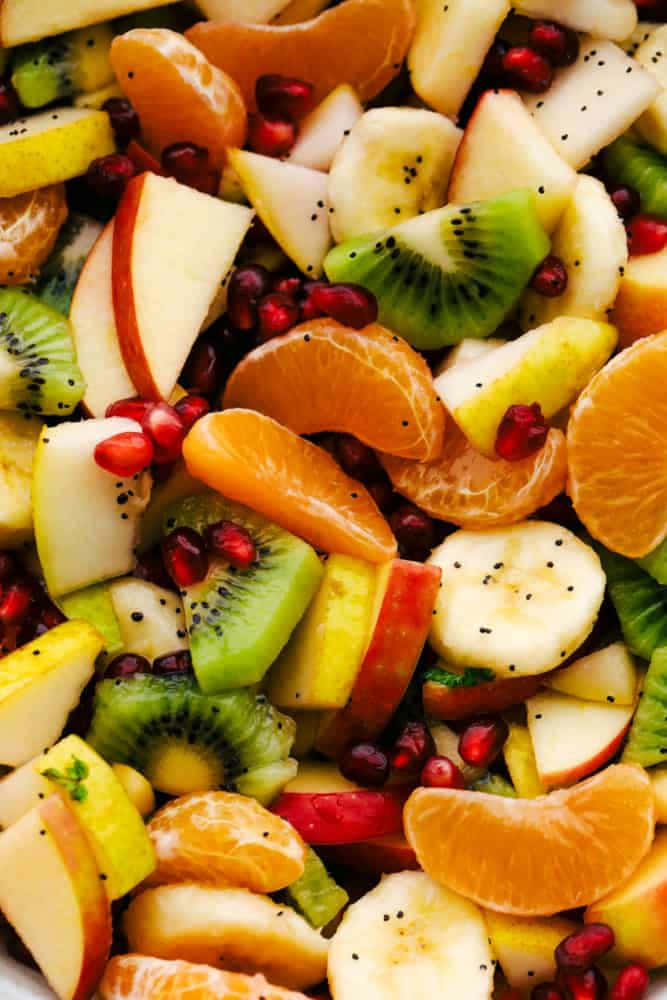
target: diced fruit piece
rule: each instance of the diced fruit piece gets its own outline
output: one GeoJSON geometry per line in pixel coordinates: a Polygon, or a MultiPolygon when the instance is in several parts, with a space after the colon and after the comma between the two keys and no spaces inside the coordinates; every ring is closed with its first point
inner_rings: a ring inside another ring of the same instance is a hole
{"type": "Polygon", "coordinates": [[[150,782],[139,772],[126,764],[112,764],[112,770],[132,804],[143,818],[150,816],[155,811],[156,803],[155,796],[150,782]]]}
{"type": "Polygon", "coordinates": [[[72,812],[59,796],[55,795],[40,803],[0,836],[0,904],[4,915],[34,957],[44,975],[60,1000],[85,1000],[92,995],[104,970],[111,944],[112,928],[109,902],[88,840],[72,812]]]}
{"type": "Polygon", "coordinates": [[[652,576],[633,561],[597,546],[606,576],[610,595],[619,619],[624,638],[631,652],[649,661],[656,650],[667,643],[667,596],[664,589],[652,576]]]}
{"type": "Polygon", "coordinates": [[[145,891],[132,902],[124,917],[124,928],[131,950],[167,959],[181,957],[186,960],[248,973],[260,972],[288,988],[301,988],[315,985],[325,977],[328,942],[289,907],[243,889],[219,889],[195,884],[163,886],[145,891]]]}
{"type": "Polygon", "coordinates": [[[306,852],[306,860],[303,874],[286,888],[286,896],[291,905],[315,928],[319,929],[329,924],[349,902],[349,897],[346,891],[339,886],[329,874],[318,854],[310,846],[306,852]]]}
{"type": "Polygon", "coordinates": [[[589,701],[552,691],[545,691],[528,700],[526,707],[528,726],[533,745],[539,778],[547,789],[572,784],[596,771],[610,760],[620,747],[633,715],[634,707],[589,701]]]}
{"type": "Polygon", "coordinates": [[[180,673],[169,677],[136,674],[128,679],[106,680],[97,685],[95,697],[95,710],[88,741],[107,761],[129,764],[145,775],[157,790],[173,795],[210,790],[223,786],[229,790],[251,795],[265,802],[270,801],[295,770],[287,759],[294,735],[294,724],[270,705],[264,697],[243,689],[216,696],[207,696],[201,693],[190,675],[180,673]]]}
{"type": "Polygon", "coordinates": [[[530,329],[563,315],[599,320],[605,320],[614,303],[628,259],[628,240],[622,220],[602,183],[595,178],[584,175],[578,178],[570,201],[553,237],[552,252],[563,262],[567,276],[567,287],[563,293],[552,298],[546,297],[531,289],[524,296],[521,307],[522,322],[525,329],[530,329]]]}
{"type": "Polygon", "coordinates": [[[42,423],[37,419],[26,419],[25,414],[3,412],[0,416],[0,545],[3,549],[16,548],[31,540],[33,532],[31,485],[33,463],[42,423]]]}
{"type": "Polygon", "coordinates": [[[638,256],[631,256],[625,268],[625,272],[621,279],[612,318],[619,331],[619,340],[621,347],[628,347],[637,340],[649,335],[662,332],[667,326],[667,247],[660,252],[638,256]]]}
{"type": "Polygon", "coordinates": [[[3,232],[3,240],[0,249],[0,281],[7,285],[19,285],[31,282],[52,250],[60,229],[67,216],[67,204],[63,185],[58,184],[0,201],[0,222],[3,232]]]}
{"type": "Polygon", "coordinates": [[[353,0],[344,6],[334,8],[297,27],[279,27],[230,23],[198,23],[186,33],[190,41],[200,48],[211,61],[225,71],[240,85],[247,108],[254,111],[256,81],[260,75],[277,74],[295,77],[313,83],[315,100],[320,101],[343,82],[353,86],[363,104],[381,92],[399,71],[413,33],[415,17],[410,0],[387,0],[380,6],[372,0],[353,0]]]}
{"type": "Polygon", "coordinates": [[[530,990],[535,984],[554,980],[557,972],[554,956],[555,949],[563,939],[578,928],[574,922],[560,917],[536,918],[522,918],[488,910],[484,913],[493,952],[509,985],[517,989],[530,990]]]}
{"type": "Polygon", "coordinates": [[[458,995],[475,1000],[486,1000],[490,994],[493,976],[493,965],[483,916],[475,906],[456,894],[438,885],[422,872],[404,872],[388,876],[377,887],[350,906],[332,940],[329,954],[328,979],[337,1000],[354,1000],[362,995],[370,1000],[400,1000],[412,991],[427,996],[435,987],[444,994],[458,995]]]}
{"type": "Polygon", "coordinates": [[[535,798],[545,793],[546,789],[539,777],[532,741],[527,727],[510,721],[508,736],[503,747],[503,757],[518,796],[522,798],[535,798]]]}
{"type": "Polygon", "coordinates": [[[637,11],[635,5],[629,0],[567,0],[566,4],[558,0],[517,0],[513,5],[518,14],[532,18],[552,20],[581,32],[586,32],[600,38],[609,39],[621,43],[627,40],[637,25],[637,11]]]}
{"type": "Polygon", "coordinates": [[[405,806],[405,833],[425,871],[443,884],[490,909],[517,915],[545,915],[587,904],[617,886],[630,876],[651,846],[654,821],[652,791],[648,776],[635,766],[616,765],[573,787],[531,800],[488,796],[475,792],[439,789],[416,789],[405,806]],[[529,876],[539,865],[540,879],[529,876]],[[584,843],[581,838],[581,828],[588,832],[584,843]]]}
{"type": "Polygon", "coordinates": [[[56,35],[68,30],[82,27],[169,3],[173,0],[74,0],[65,7],[53,8],[47,7],[38,0],[8,0],[3,6],[0,18],[0,43],[6,48],[56,35]]]}
{"type": "Polygon", "coordinates": [[[2,165],[0,169],[0,197],[10,197],[66,180],[83,174],[94,159],[114,153],[115,145],[108,115],[102,111],[57,107],[27,118],[23,118],[0,127],[0,146],[2,150],[2,165]]]}
{"type": "Polygon", "coordinates": [[[667,700],[665,696],[665,683],[667,676],[667,650],[660,648],[653,653],[648,670],[643,682],[641,697],[630,730],[630,734],[623,755],[623,760],[649,767],[663,762],[667,749],[667,727],[665,721],[665,715],[667,700]]]}
{"type": "Polygon", "coordinates": [[[663,540],[667,532],[664,511],[667,483],[661,457],[660,439],[667,424],[667,411],[661,376],[667,353],[667,333],[641,340],[624,351],[594,377],[579,397],[568,423],[569,492],[578,516],[593,536],[613,551],[629,557],[642,557],[653,551],[663,540]],[[613,420],[614,436],[602,433],[613,420]],[[637,399],[643,400],[641,408],[637,408],[637,399]]]}
{"type": "Polygon", "coordinates": [[[229,410],[205,416],[194,425],[184,442],[183,453],[189,472],[225,496],[244,504],[324,551],[335,552],[374,562],[382,562],[395,556],[396,543],[387,524],[368,493],[359,483],[343,474],[335,461],[323,450],[299,437],[269,418],[246,410],[229,410]]]}
{"type": "Polygon", "coordinates": [[[333,159],[345,137],[363,114],[363,108],[354,89],[347,84],[341,84],[334,90],[312,111],[300,123],[297,140],[287,158],[293,163],[316,170],[329,171],[333,159]]]}
{"type": "Polygon", "coordinates": [[[238,569],[221,557],[210,558],[208,573],[202,581],[183,588],[186,620],[194,669],[204,693],[215,693],[260,682],[280,653],[316,592],[322,578],[323,568],[313,548],[254,512],[211,493],[182,501],[167,509],[164,516],[165,531],[185,527],[204,535],[208,526],[227,520],[247,532],[258,556],[246,569],[238,569]]]}
{"type": "Polygon", "coordinates": [[[86,621],[97,630],[104,640],[104,651],[108,657],[113,657],[123,649],[123,641],[118,621],[115,614],[107,583],[100,583],[62,596],[57,603],[67,618],[71,620],[76,619],[86,621]]]}
{"type": "Polygon", "coordinates": [[[169,397],[198,334],[220,282],[229,270],[252,219],[252,213],[245,207],[219,201],[170,179],[146,172],[129,183],[116,213],[113,241],[112,286],[115,318],[122,355],[136,389],[144,398],[157,400],[169,397]],[[181,303],[178,310],[171,308],[175,298],[181,303]]]}
{"type": "Polygon", "coordinates": [[[488,200],[524,187],[531,191],[540,222],[547,232],[553,231],[566,207],[576,181],[575,172],[556,152],[532,119],[518,95],[510,90],[497,91],[487,90],[481,97],[467,126],[453,166],[448,195],[450,201],[462,204],[477,200],[488,200]],[[513,141],[509,144],[505,138],[512,133],[513,141]],[[494,156],[489,156],[489,148],[494,149],[494,156]]]}
{"type": "Polygon", "coordinates": [[[350,844],[332,845],[324,849],[327,858],[333,863],[342,865],[364,874],[382,875],[418,869],[419,865],[412,849],[401,832],[350,844]]]}
{"type": "Polygon", "coordinates": [[[231,21],[245,23],[267,24],[287,6],[290,0],[260,0],[254,3],[251,8],[241,0],[196,0],[197,5],[208,19],[214,21],[231,21]]]}
{"type": "Polygon", "coordinates": [[[84,688],[93,675],[95,660],[104,645],[97,631],[83,622],[68,622],[60,625],[0,660],[0,714],[1,726],[0,763],[14,767],[24,764],[58,739],[70,712],[78,703],[84,688]]]}
{"type": "Polygon", "coordinates": [[[577,61],[571,66],[559,71],[548,93],[525,97],[526,103],[537,124],[562,158],[578,170],[603,148],[619,137],[654,100],[659,90],[658,82],[637,63],[611,42],[593,38],[582,45],[577,61]]]}
{"type": "Polygon", "coordinates": [[[488,338],[481,340],[470,338],[465,338],[449,350],[446,356],[434,369],[434,374],[438,376],[459,364],[466,364],[471,361],[475,361],[492,353],[495,349],[504,345],[508,341],[497,338],[488,338]]]}
{"type": "Polygon", "coordinates": [[[454,721],[477,715],[499,712],[520,704],[537,692],[541,681],[538,677],[495,678],[491,670],[477,670],[469,668],[462,673],[452,673],[440,665],[426,671],[422,694],[425,713],[430,717],[446,721],[454,721]]]}
{"type": "Polygon", "coordinates": [[[95,464],[93,453],[97,444],[114,434],[139,430],[139,425],[125,418],[114,417],[105,419],[63,424],[43,430],[35,457],[33,484],[35,534],[40,560],[51,596],[58,596],[131,571],[134,564],[133,550],[136,539],[138,520],[147,502],[150,491],[150,476],[142,473],[138,479],[118,480],[95,464]],[[128,501],[119,505],[118,498],[122,494],[128,501]]]}
{"type": "Polygon", "coordinates": [[[113,82],[113,72],[109,60],[109,51],[113,37],[112,27],[107,22],[74,31],[58,37],[46,39],[21,48],[15,53],[12,62],[12,84],[24,106],[30,108],[38,108],[58,100],[74,96],[82,92],[98,90],[113,82]]]}
{"type": "Polygon", "coordinates": [[[428,211],[439,208],[445,203],[449,176],[462,133],[447,117],[427,110],[404,107],[386,107],[368,110],[352,128],[334,158],[329,175],[329,198],[332,209],[331,226],[334,237],[338,243],[379,231],[428,211]]]}
{"type": "Polygon", "coordinates": [[[586,700],[622,705],[633,705],[636,699],[638,675],[634,662],[624,643],[616,642],[579,659],[567,667],[545,678],[544,683],[551,689],[586,700]]]}
{"type": "Polygon", "coordinates": [[[123,649],[152,661],[165,654],[189,648],[182,599],[171,591],[140,579],[129,577],[112,582],[108,588],[111,601],[120,629],[123,649]]]}
{"type": "Polygon", "coordinates": [[[320,587],[313,601],[271,670],[268,686],[269,698],[283,709],[339,709],[345,706],[352,691],[369,640],[376,583],[376,568],[371,564],[342,555],[332,555],[326,562],[320,587]]]}
{"type": "Polygon", "coordinates": [[[605,171],[610,180],[618,184],[626,185],[637,191],[640,197],[642,210],[646,213],[661,218],[667,217],[667,175],[664,156],[649,146],[639,143],[630,133],[618,139],[605,150],[603,158],[605,171]]]}
{"type": "Polygon", "coordinates": [[[374,323],[357,331],[329,319],[317,319],[300,325],[290,333],[267,342],[246,355],[228,379],[223,398],[223,406],[257,409],[299,434],[310,434],[326,430],[352,434],[369,446],[408,458],[434,459],[441,450],[445,413],[434,392],[430,370],[421,357],[389,331],[374,323]],[[295,393],[303,402],[297,409],[294,405],[295,393]]]}
{"type": "Polygon", "coordinates": [[[635,54],[636,60],[657,79],[663,90],[637,121],[635,127],[640,136],[655,149],[663,155],[667,154],[667,100],[663,91],[667,84],[667,74],[663,60],[663,56],[667,42],[667,31],[663,25],[651,34],[649,38],[640,45],[635,54]]]}
{"type": "Polygon", "coordinates": [[[617,336],[615,329],[604,322],[562,316],[527,333],[475,362],[447,371],[437,378],[435,385],[447,408],[473,445],[486,456],[495,457],[495,442],[500,423],[508,407],[522,403],[530,405],[537,401],[545,418],[553,416],[574,400],[581,390],[605,363],[616,346],[617,336]]]}
{"type": "Polygon", "coordinates": [[[329,280],[358,283],[372,292],[378,301],[380,322],[402,335],[417,349],[435,349],[471,337],[483,338],[494,332],[512,309],[540,261],[546,256],[550,244],[538,220],[531,193],[517,190],[499,198],[466,206],[448,205],[375,234],[342,243],[328,254],[324,267],[329,280]],[[475,242],[474,252],[465,244],[475,242]]]}
{"type": "Polygon", "coordinates": [[[38,279],[31,291],[45,304],[65,315],[69,315],[73,293],[84,264],[93,246],[102,232],[102,225],[96,221],[75,212],[71,212],[59,232],[53,251],[42,268],[38,279]]]}
{"type": "Polygon", "coordinates": [[[581,644],[594,625],[604,595],[605,577],[595,552],[564,527],[543,521],[529,521],[509,527],[475,532],[463,530],[453,533],[433,552],[430,561],[443,570],[443,586],[439,593],[430,636],[431,644],[446,662],[458,667],[486,667],[502,677],[541,674],[557,666],[581,644]]]}
{"type": "Polygon", "coordinates": [[[408,56],[408,65],[412,84],[419,97],[432,107],[455,119],[466,98],[503,21],[510,11],[510,0],[454,0],[444,5],[436,0],[423,0],[418,9],[417,27],[408,56]]]}

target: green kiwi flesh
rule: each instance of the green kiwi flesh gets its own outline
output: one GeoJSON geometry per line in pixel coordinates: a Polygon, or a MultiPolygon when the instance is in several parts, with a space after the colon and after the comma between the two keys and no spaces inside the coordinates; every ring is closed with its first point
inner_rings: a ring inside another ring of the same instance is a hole
{"type": "Polygon", "coordinates": [[[286,888],[284,895],[289,903],[295,907],[313,927],[319,929],[330,923],[350,901],[346,891],[335,882],[328,872],[323,862],[315,851],[309,846],[307,853],[304,871],[300,878],[286,888]]]}
{"type": "Polygon", "coordinates": [[[667,585],[667,538],[649,554],[636,560],[637,564],[648,573],[660,584],[667,585]]]}
{"type": "Polygon", "coordinates": [[[640,195],[642,212],[648,213],[667,219],[667,159],[651,147],[635,141],[627,135],[618,139],[608,147],[604,154],[603,160],[606,173],[615,184],[629,186],[635,189],[640,195]]]}
{"type": "Polygon", "coordinates": [[[79,29],[18,47],[12,61],[12,83],[23,105],[29,108],[40,108],[57,100],[71,97],[88,90],[98,90],[111,83],[114,78],[109,55],[114,33],[110,25],[103,23],[79,29]]]}
{"type": "Polygon", "coordinates": [[[596,545],[607,580],[608,591],[619,619],[624,639],[632,652],[644,659],[650,660],[657,648],[667,645],[667,587],[660,584],[647,572],[635,562],[596,545]]]}
{"type": "Polygon", "coordinates": [[[548,255],[550,243],[538,220],[531,193],[518,190],[499,198],[462,207],[451,205],[424,214],[385,231],[345,242],[331,250],[323,263],[327,277],[333,282],[353,282],[374,293],[379,306],[379,321],[422,350],[438,349],[466,338],[484,338],[494,333],[516,304],[539,263],[548,255]]]}
{"type": "Polygon", "coordinates": [[[647,767],[663,763],[667,760],[667,648],[662,647],[656,650],[652,657],[644,681],[643,691],[631,727],[627,743],[621,760],[647,767]]]}
{"type": "Polygon", "coordinates": [[[59,234],[54,249],[42,268],[36,284],[31,287],[31,292],[46,305],[67,316],[69,312],[75,287],[87,257],[103,228],[100,223],[77,213],[70,213],[59,234]]]}

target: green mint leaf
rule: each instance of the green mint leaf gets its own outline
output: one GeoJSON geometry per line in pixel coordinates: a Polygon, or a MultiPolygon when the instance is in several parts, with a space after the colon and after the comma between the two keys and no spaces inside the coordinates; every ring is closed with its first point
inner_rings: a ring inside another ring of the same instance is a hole
{"type": "Polygon", "coordinates": [[[78,802],[85,802],[88,796],[88,791],[86,787],[82,784],[78,784],[71,789],[69,793],[71,799],[78,802]]]}
{"type": "Polygon", "coordinates": [[[452,689],[464,687],[473,687],[481,683],[489,682],[495,680],[495,675],[492,670],[485,668],[466,668],[462,674],[456,674],[441,667],[435,666],[424,672],[424,680],[430,680],[452,689]]]}
{"type": "Polygon", "coordinates": [[[68,777],[75,781],[81,781],[89,776],[89,767],[85,762],[74,756],[72,759],[72,764],[65,770],[68,777]]]}
{"type": "Polygon", "coordinates": [[[58,783],[64,785],[68,785],[69,780],[66,775],[54,768],[48,768],[41,772],[41,775],[58,783]]]}

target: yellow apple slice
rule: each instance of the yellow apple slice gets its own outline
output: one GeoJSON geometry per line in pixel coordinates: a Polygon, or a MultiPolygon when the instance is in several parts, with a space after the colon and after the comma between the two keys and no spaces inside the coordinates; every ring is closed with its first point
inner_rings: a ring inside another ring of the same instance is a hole
{"type": "Polygon", "coordinates": [[[63,32],[143,10],[168,4],[173,0],[67,0],[63,3],[54,3],[48,0],[3,0],[0,10],[0,44],[6,48],[52,36],[63,32]]]}
{"type": "Polygon", "coordinates": [[[493,952],[509,985],[516,989],[529,990],[536,984],[555,980],[556,974],[555,949],[562,940],[578,928],[574,921],[558,917],[518,917],[488,910],[484,913],[493,952]]]}
{"type": "Polygon", "coordinates": [[[586,700],[621,705],[633,705],[636,699],[638,682],[638,676],[634,661],[625,643],[617,642],[579,659],[564,669],[547,676],[544,682],[548,688],[586,700]]]}

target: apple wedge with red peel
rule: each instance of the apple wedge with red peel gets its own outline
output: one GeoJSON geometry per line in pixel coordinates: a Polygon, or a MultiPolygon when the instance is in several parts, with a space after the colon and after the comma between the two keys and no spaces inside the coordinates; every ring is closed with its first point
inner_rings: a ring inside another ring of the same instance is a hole
{"type": "Polygon", "coordinates": [[[327,847],[321,852],[327,864],[338,864],[366,874],[379,875],[389,874],[406,870],[418,870],[419,866],[415,854],[402,833],[383,835],[360,843],[335,845],[327,847]]]}
{"type": "Polygon", "coordinates": [[[497,678],[470,686],[449,687],[445,684],[432,680],[427,680],[422,687],[422,696],[425,714],[431,718],[446,721],[453,721],[467,718],[473,715],[500,712],[519,704],[534,696],[545,681],[543,675],[512,678],[497,678]]]}
{"type": "Polygon", "coordinates": [[[394,714],[410,682],[428,635],[441,578],[440,567],[397,559],[389,562],[378,570],[375,602],[369,644],[345,708],[324,717],[316,745],[319,751],[331,757],[338,757],[349,744],[374,739],[380,734],[394,714]]]}
{"type": "Polygon", "coordinates": [[[632,656],[623,642],[616,642],[579,659],[562,669],[542,678],[544,684],[553,690],[585,700],[620,705],[633,705],[636,699],[638,684],[638,673],[632,656]]]}
{"type": "Polygon", "coordinates": [[[112,941],[110,904],[88,840],[65,801],[57,793],[43,801],[0,835],[0,909],[32,954],[59,1000],[90,1000],[103,973],[112,941]]]}
{"type": "Polygon", "coordinates": [[[222,281],[229,270],[253,217],[252,209],[224,202],[167,178],[146,171],[130,181],[119,204],[115,218],[112,260],[112,289],[115,318],[121,352],[130,377],[140,395],[151,400],[168,399],[222,281]]]}

